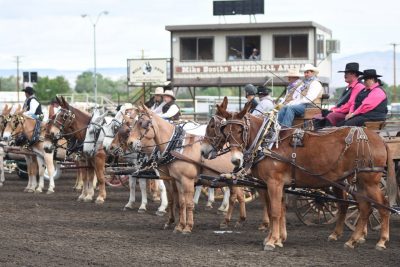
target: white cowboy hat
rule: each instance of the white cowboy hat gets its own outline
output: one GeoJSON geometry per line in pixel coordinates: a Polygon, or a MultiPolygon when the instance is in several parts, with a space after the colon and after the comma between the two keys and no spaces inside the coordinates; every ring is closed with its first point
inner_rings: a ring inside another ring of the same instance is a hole
{"type": "Polygon", "coordinates": [[[163,95],[164,94],[164,90],[163,87],[158,87],[156,88],[154,93],[150,93],[153,95],[163,95]]]}
{"type": "Polygon", "coordinates": [[[305,64],[305,65],[302,70],[305,71],[303,72],[310,70],[308,71],[312,71],[316,74],[314,75],[318,75],[319,71],[319,69],[311,64],[305,64]]]}
{"type": "Polygon", "coordinates": [[[285,77],[301,77],[302,75],[297,68],[293,69],[288,69],[287,74],[286,73],[285,77]]]}
{"type": "Polygon", "coordinates": [[[165,91],[162,95],[170,96],[174,99],[176,99],[172,90],[165,90],[165,91]]]}

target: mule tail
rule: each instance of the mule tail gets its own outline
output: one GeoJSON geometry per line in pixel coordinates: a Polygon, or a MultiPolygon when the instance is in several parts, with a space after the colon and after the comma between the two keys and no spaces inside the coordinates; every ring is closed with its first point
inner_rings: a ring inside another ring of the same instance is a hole
{"type": "Polygon", "coordinates": [[[386,187],[389,204],[391,207],[396,205],[396,201],[398,196],[398,186],[396,178],[395,166],[390,149],[386,143],[385,144],[387,152],[387,176],[386,187]]]}

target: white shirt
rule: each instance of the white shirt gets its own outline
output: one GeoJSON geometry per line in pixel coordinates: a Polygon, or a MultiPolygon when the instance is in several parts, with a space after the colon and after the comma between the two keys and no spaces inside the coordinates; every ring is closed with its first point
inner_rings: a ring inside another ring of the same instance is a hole
{"type": "Polygon", "coordinates": [[[261,98],[260,97],[260,101],[256,107],[251,114],[257,116],[264,116],[265,114],[266,113],[273,109],[274,107],[273,99],[268,95],[261,98]]]}
{"type": "Polygon", "coordinates": [[[319,95],[323,92],[323,88],[321,84],[318,80],[313,80],[315,81],[312,81],[307,92],[306,96],[305,96],[298,98],[295,99],[288,103],[288,105],[292,105],[305,104],[311,103],[319,97],[319,95]]]}
{"type": "Polygon", "coordinates": [[[176,115],[179,111],[179,109],[177,105],[176,104],[172,104],[174,105],[171,105],[169,109],[165,113],[161,114],[160,115],[161,118],[165,118],[169,119],[176,115]]]}
{"type": "Polygon", "coordinates": [[[24,115],[28,115],[29,116],[34,115],[36,110],[39,106],[39,102],[35,99],[33,97],[35,96],[33,95],[29,98],[32,98],[30,102],[30,106],[29,111],[27,111],[23,112],[24,115]]]}
{"type": "Polygon", "coordinates": [[[161,102],[157,107],[155,103],[150,109],[155,113],[159,115],[163,113],[162,110],[163,106],[167,103],[163,102],[161,102]]]}

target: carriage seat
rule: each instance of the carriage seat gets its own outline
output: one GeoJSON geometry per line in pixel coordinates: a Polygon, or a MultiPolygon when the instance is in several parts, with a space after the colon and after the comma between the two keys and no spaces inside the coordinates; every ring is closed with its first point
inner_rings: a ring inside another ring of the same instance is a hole
{"type": "Polygon", "coordinates": [[[312,120],[314,116],[322,114],[321,113],[321,109],[317,108],[307,108],[306,107],[305,112],[303,117],[295,117],[294,121],[293,122],[293,126],[294,128],[298,128],[311,129],[312,127],[312,120]]]}
{"type": "Polygon", "coordinates": [[[385,121],[368,121],[364,123],[366,128],[372,130],[379,130],[383,129],[385,125],[385,121]]]}

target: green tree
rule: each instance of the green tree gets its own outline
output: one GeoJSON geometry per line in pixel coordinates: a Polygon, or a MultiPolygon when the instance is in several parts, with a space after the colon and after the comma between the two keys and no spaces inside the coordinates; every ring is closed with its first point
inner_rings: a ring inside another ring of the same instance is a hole
{"type": "Polygon", "coordinates": [[[71,92],[71,88],[68,82],[64,77],[60,76],[58,76],[53,79],[50,78],[46,76],[47,77],[39,77],[38,82],[34,87],[36,91],[36,96],[42,101],[49,101],[53,98],[58,94],[62,94],[69,93],[71,92]]]}
{"type": "Polygon", "coordinates": [[[14,91],[16,90],[16,86],[17,80],[15,76],[11,76],[7,78],[4,78],[0,77],[0,91],[14,91]]]}

